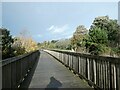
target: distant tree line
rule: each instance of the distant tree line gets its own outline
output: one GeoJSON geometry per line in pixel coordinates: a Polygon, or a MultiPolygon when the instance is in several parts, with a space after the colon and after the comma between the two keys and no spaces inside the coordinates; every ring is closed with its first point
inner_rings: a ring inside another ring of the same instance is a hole
{"type": "Polygon", "coordinates": [[[12,35],[10,35],[10,31],[5,28],[0,28],[1,35],[0,33],[1,41],[0,42],[2,49],[2,59],[4,59],[20,55],[31,52],[38,49],[37,44],[32,38],[23,36],[21,35],[22,36],[12,37],[12,35]]]}
{"type": "Polygon", "coordinates": [[[71,50],[71,43],[70,39],[60,39],[62,40],[57,40],[45,41],[42,43],[38,43],[38,47],[42,49],[47,49],[45,48],[50,49],[60,49],[67,50],[71,50]]]}

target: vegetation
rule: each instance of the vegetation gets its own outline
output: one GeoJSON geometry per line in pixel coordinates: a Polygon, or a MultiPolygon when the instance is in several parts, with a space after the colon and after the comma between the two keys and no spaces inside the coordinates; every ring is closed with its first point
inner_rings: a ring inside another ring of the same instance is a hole
{"type": "Polygon", "coordinates": [[[13,51],[15,50],[12,49],[12,45],[14,41],[11,35],[10,36],[10,32],[6,29],[4,28],[0,28],[0,32],[3,34],[0,35],[1,39],[0,44],[1,42],[2,48],[2,59],[3,59],[14,56],[13,51]]]}
{"type": "Polygon", "coordinates": [[[86,26],[81,25],[77,27],[75,32],[74,33],[72,38],[71,39],[71,44],[74,51],[83,51],[83,49],[82,49],[84,46],[84,40],[86,36],[88,31],[85,27],[86,26]],[[82,48],[79,48],[80,47],[82,48]]]}
{"type": "Polygon", "coordinates": [[[42,43],[38,43],[39,48],[46,49],[44,48],[51,49],[60,49],[67,50],[71,50],[71,44],[70,39],[64,39],[66,40],[62,39],[64,40],[55,40],[49,41],[45,41],[42,43]]]}
{"type": "MultiPolygon", "coordinates": [[[[95,19],[92,24],[89,30],[89,31],[88,35],[85,36],[84,34],[84,39],[82,39],[83,44],[84,43],[85,50],[88,54],[89,53],[96,55],[111,55],[113,56],[114,54],[119,55],[120,39],[120,27],[117,22],[117,20],[109,19],[109,17],[107,16],[101,16],[103,17],[99,17],[95,18],[95,19]]],[[[80,48],[82,48],[81,46],[80,48]]],[[[74,35],[73,36],[74,38],[74,35]]]]}
{"type": "Polygon", "coordinates": [[[116,54],[119,52],[114,52],[116,51],[112,49],[117,47],[118,48],[120,44],[119,45],[120,41],[120,27],[117,22],[117,20],[109,19],[109,17],[107,16],[103,16],[101,17],[94,18],[96,19],[94,20],[92,25],[91,26],[90,30],[89,31],[89,39],[87,41],[91,42],[90,47],[94,45],[94,47],[98,48],[96,49],[89,50],[89,52],[95,54],[100,55],[98,54],[102,54],[106,55],[104,54],[109,54],[113,56],[113,54],[117,53],[116,54]]]}
{"type": "Polygon", "coordinates": [[[13,47],[15,51],[14,52],[15,55],[20,55],[26,53],[28,53],[34,51],[38,49],[37,44],[36,42],[32,40],[32,38],[19,37],[15,37],[14,42],[12,46],[13,47]]]}
{"type": "Polygon", "coordinates": [[[37,44],[36,42],[31,39],[33,38],[23,36],[15,37],[14,38],[10,35],[10,31],[8,31],[8,30],[4,28],[0,28],[0,32],[2,32],[1,36],[0,34],[1,39],[1,43],[0,41],[2,48],[2,59],[4,59],[20,55],[31,52],[38,49],[37,44]]]}
{"type": "Polygon", "coordinates": [[[1,36],[0,34],[1,40],[1,42],[0,43],[2,47],[2,59],[3,59],[15,56],[20,55],[31,52],[38,49],[38,47],[42,49],[58,49],[69,50],[73,50],[76,52],[89,53],[95,55],[105,55],[116,56],[120,56],[120,26],[117,22],[117,20],[110,19],[108,16],[102,16],[100,17],[96,17],[91,26],[89,30],[86,29],[84,25],[80,25],[77,27],[75,32],[73,33],[73,37],[69,39],[53,40],[49,41],[45,41],[42,43],[38,43],[38,44],[30,37],[26,31],[22,31],[24,32],[20,33],[20,36],[12,38],[9,31],[8,30],[4,28],[0,28],[0,32],[2,32],[1,36]]]}
{"type": "Polygon", "coordinates": [[[119,56],[120,54],[120,26],[117,22],[117,20],[110,19],[108,16],[103,16],[99,17],[96,17],[92,24],[93,25],[91,25],[89,30],[86,29],[84,25],[80,25],[75,29],[77,30],[73,33],[73,37],[69,39],[61,40],[46,41],[43,43],[39,44],[40,48],[48,48],[57,49],[55,48],[62,49],[70,50],[72,49],[76,52],[89,53],[95,55],[102,55],[119,56]]]}
{"type": "Polygon", "coordinates": [[[95,20],[94,20],[92,25],[90,29],[90,30],[96,27],[100,28],[103,32],[103,29],[106,33],[107,31],[108,39],[108,43],[109,41],[108,45],[111,47],[115,47],[119,45],[120,41],[120,27],[117,22],[117,20],[109,19],[109,17],[107,16],[104,16],[100,17],[95,18],[95,20]]]}

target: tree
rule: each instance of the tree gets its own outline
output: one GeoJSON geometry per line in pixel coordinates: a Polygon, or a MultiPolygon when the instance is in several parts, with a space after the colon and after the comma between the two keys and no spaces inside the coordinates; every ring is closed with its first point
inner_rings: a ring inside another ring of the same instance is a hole
{"type": "Polygon", "coordinates": [[[70,50],[71,48],[71,46],[70,39],[63,39],[61,40],[60,40],[55,43],[55,47],[59,49],[70,50]]]}
{"type": "Polygon", "coordinates": [[[5,28],[0,28],[0,32],[2,32],[2,34],[0,36],[2,38],[0,43],[2,44],[2,59],[4,59],[14,56],[13,52],[14,52],[11,46],[12,46],[12,45],[14,41],[11,35],[10,36],[10,31],[9,31],[5,28]]]}
{"type": "Polygon", "coordinates": [[[14,43],[12,44],[12,48],[13,46],[15,56],[16,56],[20,55],[25,54],[25,47],[22,46],[22,42],[20,38],[18,37],[14,37],[14,43]]]}
{"type": "Polygon", "coordinates": [[[52,40],[51,43],[55,43],[60,40],[52,40]]]}
{"type": "Polygon", "coordinates": [[[15,55],[19,55],[27,53],[34,51],[38,49],[37,44],[32,38],[27,30],[23,30],[22,33],[21,31],[19,36],[14,38],[15,41],[14,42],[12,46],[15,50],[15,53],[14,51],[15,55]]]}
{"type": "Polygon", "coordinates": [[[94,28],[95,27],[101,28],[103,30],[107,30],[108,26],[108,24],[109,20],[110,20],[108,16],[98,16],[100,17],[96,17],[93,22],[90,29],[94,28]]]}
{"type": "Polygon", "coordinates": [[[74,33],[72,38],[71,39],[71,43],[73,47],[74,50],[77,51],[78,47],[82,47],[83,42],[83,38],[84,39],[86,35],[88,30],[82,25],[81,25],[77,27],[75,32],[74,33]]]}
{"type": "MultiPolygon", "coordinates": [[[[105,30],[101,30],[100,28],[96,27],[94,28],[92,28],[89,32],[89,40],[88,38],[89,46],[89,52],[92,54],[97,55],[103,52],[103,48],[102,45],[104,46],[108,44],[108,35],[105,30]]],[[[86,44],[87,44],[87,43],[86,42],[86,44]]]]}
{"type": "Polygon", "coordinates": [[[120,44],[120,25],[118,25],[117,20],[110,20],[108,24],[108,35],[109,45],[112,47],[116,47],[117,45],[117,48],[120,44]]]}
{"type": "Polygon", "coordinates": [[[89,35],[90,37],[89,38],[91,42],[99,44],[103,44],[107,45],[108,43],[108,35],[105,30],[101,30],[100,28],[96,27],[94,28],[93,28],[89,31],[89,35]]]}
{"type": "Polygon", "coordinates": [[[97,27],[101,29],[102,30],[106,31],[106,32],[108,35],[109,46],[114,47],[119,46],[120,40],[120,27],[117,22],[117,20],[110,19],[108,16],[103,16],[99,17],[95,18],[95,19],[92,24],[90,30],[96,28],[97,27]]]}
{"type": "Polygon", "coordinates": [[[93,50],[90,48],[90,47],[94,45],[94,47],[98,48],[96,50],[94,49],[93,51],[98,52],[98,54],[102,51],[104,51],[105,52],[110,50],[110,55],[112,55],[111,52],[113,53],[113,51],[116,51],[116,48],[119,48],[120,42],[120,25],[118,25],[118,21],[116,20],[111,19],[107,16],[103,16],[99,17],[95,18],[95,19],[92,24],[89,31],[89,39],[87,40],[87,44],[89,41],[89,49],[90,49],[89,52],[90,52],[93,50]],[[107,50],[104,49],[106,48],[107,50]]]}
{"type": "Polygon", "coordinates": [[[13,44],[13,48],[14,48],[16,52],[14,52],[18,55],[25,54],[23,53],[28,53],[34,51],[38,49],[37,44],[33,39],[29,37],[30,38],[26,37],[28,38],[22,37],[16,37],[16,39],[14,43],[13,44]]]}

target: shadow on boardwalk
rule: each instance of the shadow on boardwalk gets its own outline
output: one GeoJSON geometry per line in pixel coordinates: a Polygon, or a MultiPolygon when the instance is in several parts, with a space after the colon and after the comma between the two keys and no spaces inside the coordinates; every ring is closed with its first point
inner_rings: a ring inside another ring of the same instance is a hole
{"type": "Polygon", "coordinates": [[[34,65],[30,72],[29,71],[28,75],[22,83],[21,82],[20,88],[22,88],[23,90],[23,88],[27,89],[29,86],[33,76],[38,63],[39,59],[40,58],[38,58],[36,63],[34,65]]]}
{"type": "Polygon", "coordinates": [[[77,89],[78,90],[82,88],[86,88],[90,89],[91,87],[85,82],[71,72],[64,66],[60,63],[54,58],[48,54],[44,52],[41,52],[39,60],[39,62],[37,62],[33,69],[32,71],[31,69],[30,75],[26,78],[24,83],[22,83],[21,88],[28,88],[29,86],[29,89],[35,89],[35,88],[39,90],[62,90],[63,88],[67,90],[70,88],[71,88],[71,90],[73,90],[73,88],[77,89]],[[37,65],[37,69],[36,67],[37,65]],[[34,72],[35,70],[35,74],[34,72]]]}
{"type": "Polygon", "coordinates": [[[59,90],[57,89],[62,86],[62,83],[54,78],[55,77],[51,77],[50,80],[50,82],[47,86],[45,90],[48,90],[50,88],[55,88],[55,90],[59,90]]]}

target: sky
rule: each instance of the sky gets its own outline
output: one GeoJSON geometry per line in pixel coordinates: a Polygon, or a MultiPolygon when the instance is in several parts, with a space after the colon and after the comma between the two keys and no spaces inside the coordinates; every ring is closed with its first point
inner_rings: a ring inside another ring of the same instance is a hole
{"type": "Polygon", "coordinates": [[[91,25],[95,17],[108,15],[109,17],[113,19],[117,19],[118,17],[118,3],[116,2],[3,2],[2,5],[2,27],[6,28],[11,31],[10,32],[12,36],[18,36],[20,32],[25,30],[28,31],[33,38],[36,42],[41,42],[50,40],[63,39],[72,37],[72,36],[75,31],[77,26],[82,25],[84,25],[88,30],[91,25]]]}
{"type": "Polygon", "coordinates": [[[2,3],[0,1],[0,28],[2,25],[2,3]]]}

